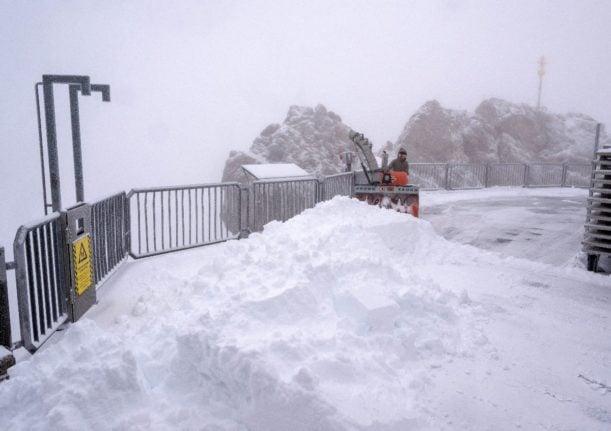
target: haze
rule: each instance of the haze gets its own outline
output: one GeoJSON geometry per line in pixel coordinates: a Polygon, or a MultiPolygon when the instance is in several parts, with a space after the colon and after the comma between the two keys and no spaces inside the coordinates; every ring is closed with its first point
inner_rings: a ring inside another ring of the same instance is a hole
{"type": "MultiPolygon", "coordinates": [[[[10,248],[17,226],[43,215],[34,85],[45,74],[88,74],[94,83],[111,84],[112,102],[103,103],[99,94],[80,98],[86,199],[91,202],[117,191],[138,187],[219,181],[229,150],[246,150],[266,125],[282,122],[290,105],[322,105],[342,116],[344,123],[366,134],[377,145],[396,140],[409,117],[427,100],[437,99],[445,107],[472,111],[486,97],[500,97],[513,102],[536,104],[538,82],[537,61],[543,54],[548,62],[543,83],[542,105],[552,112],[582,112],[611,125],[611,112],[607,109],[611,96],[611,1],[315,1],[54,1],[0,1],[1,81],[0,162],[0,244],[10,248]]],[[[65,206],[75,203],[66,87],[55,86],[63,201],[65,206]]]]}

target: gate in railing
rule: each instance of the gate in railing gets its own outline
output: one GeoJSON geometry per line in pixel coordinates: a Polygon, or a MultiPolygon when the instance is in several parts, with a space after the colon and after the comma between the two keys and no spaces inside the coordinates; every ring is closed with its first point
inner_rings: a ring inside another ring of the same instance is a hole
{"type": "MultiPolygon", "coordinates": [[[[17,231],[14,243],[14,263],[9,263],[6,268],[15,270],[15,275],[21,342],[13,343],[10,328],[2,327],[3,333],[2,344],[10,349],[14,345],[22,345],[31,352],[36,351],[52,334],[59,327],[70,319],[70,307],[77,303],[81,292],[75,293],[73,284],[80,273],[71,263],[70,255],[74,253],[73,246],[68,239],[70,235],[81,234],[76,227],[67,225],[68,212],[78,209],[54,213],[36,222],[24,225],[17,231]]],[[[97,289],[111,272],[127,257],[128,249],[129,210],[125,193],[120,193],[91,205],[91,250],[87,250],[85,258],[92,259],[92,287],[87,289],[87,293],[92,293],[91,289],[97,289]]],[[[8,312],[8,302],[0,313],[8,312]]],[[[79,318],[78,313],[71,318],[79,318]]]]}

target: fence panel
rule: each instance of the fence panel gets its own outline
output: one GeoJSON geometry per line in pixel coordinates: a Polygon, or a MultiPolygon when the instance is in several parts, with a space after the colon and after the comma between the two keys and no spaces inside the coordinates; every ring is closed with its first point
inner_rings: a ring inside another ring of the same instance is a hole
{"type": "Polygon", "coordinates": [[[94,281],[97,288],[100,284],[129,254],[129,203],[125,192],[121,192],[91,205],[94,267],[94,281]]]}
{"type": "Polygon", "coordinates": [[[66,250],[64,236],[66,225],[64,214],[53,213],[40,221],[20,227],[17,232],[14,244],[14,252],[16,267],[17,292],[20,317],[21,338],[26,349],[33,353],[62,324],[67,320],[68,263],[64,254],[66,250]]]}
{"type": "Polygon", "coordinates": [[[445,189],[447,186],[448,164],[444,163],[410,163],[410,184],[414,184],[420,186],[420,189],[425,190],[430,190],[445,189]]]}
{"type": "Polygon", "coordinates": [[[319,184],[318,180],[314,179],[301,179],[303,180],[280,181],[255,181],[252,185],[252,206],[253,210],[250,226],[250,230],[254,232],[258,232],[262,230],[264,225],[273,220],[285,221],[307,209],[313,207],[318,202],[319,184]]]}
{"type": "Polygon", "coordinates": [[[481,164],[450,164],[448,170],[448,189],[475,189],[484,188],[486,184],[486,166],[481,164]]]}
{"type": "Polygon", "coordinates": [[[559,164],[539,163],[529,164],[527,168],[527,174],[525,180],[525,185],[532,187],[558,187],[562,186],[563,182],[564,166],[559,164]]]}
{"type": "Polygon", "coordinates": [[[237,238],[240,232],[240,189],[238,183],[210,184],[142,189],[131,190],[129,194],[131,219],[130,240],[130,255],[135,258],[150,256],[224,241],[237,238]]]}
{"type": "Polygon", "coordinates": [[[526,165],[518,163],[494,163],[488,165],[487,187],[500,186],[523,186],[524,184],[526,165]]]}
{"type": "Polygon", "coordinates": [[[590,183],[592,172],[592,164],[566,164],[565,167],[564,179],[563,186],[570,187],[584,187],[586,188],[590,187],[590,183]]]}
{"type": "Polygon", "coordinates": [[[337,174],[325,177],[322,182],[322,187],[321,200],[329,200],[338,195],[347,196],[352,196],[354,189],[354,179],[355,177],[353,172],[349,172],[345,173],[337,174]]]}

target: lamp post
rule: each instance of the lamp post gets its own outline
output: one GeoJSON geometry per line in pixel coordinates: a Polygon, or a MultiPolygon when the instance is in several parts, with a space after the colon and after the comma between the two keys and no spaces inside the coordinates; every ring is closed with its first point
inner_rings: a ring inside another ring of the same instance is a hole
{"type": "Polygon", "coordinates": [[[79,91],[84,95],[89,96],[92,91],[101,92],[103,101],[110,101],[110,85],[91,84],[89,76],[69,75],[43,75],[42,83],[36,83],[36,95],[38,119],[43,190],[44,207],[46,215],[49,205],[53,211],[60,211],[62,207],[60,178],[58,154],[53,84],[69,84],[71,120],[76,193],[78,202],[83,202],[84,196],[81,143],[80,138],[80,122],[78,96],[79,91]],[[39,84],[43,86],[43,95],[49,167],[49,175],[52,204],[47,204],[42,138],[38,89],[39,84]]]}

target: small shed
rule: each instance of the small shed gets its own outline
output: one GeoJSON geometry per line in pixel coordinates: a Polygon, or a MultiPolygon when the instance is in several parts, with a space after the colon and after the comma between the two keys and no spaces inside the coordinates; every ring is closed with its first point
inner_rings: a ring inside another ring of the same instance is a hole
{"type": "Polygon", "coordinates": [[[275,180],[284,179],[314,179],[315,177],[307,172],[305,170],[293,163],[279,163],[275,164],[252,164],[242,165],[242,169],[248,179],[249,183],[256,180],[266,180],[271,179],[275,180]]]}

